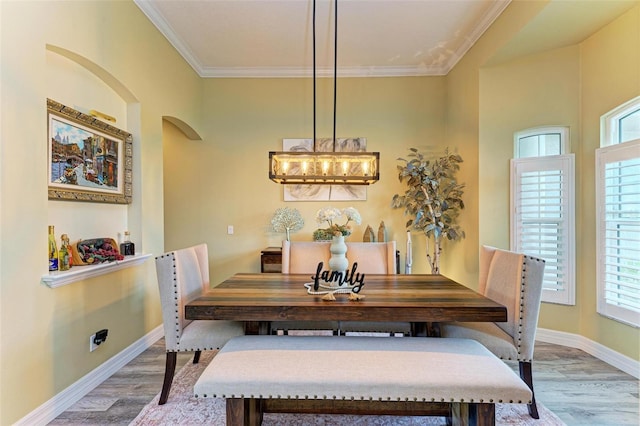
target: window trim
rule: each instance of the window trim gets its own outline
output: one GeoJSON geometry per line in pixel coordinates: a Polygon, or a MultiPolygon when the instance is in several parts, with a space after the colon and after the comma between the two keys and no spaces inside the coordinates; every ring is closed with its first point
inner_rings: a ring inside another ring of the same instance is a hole
{"type": "Polygon", "coordinates": [[[640,108],[640,95],[622,104],[601,116],[600,125],[601,132],[600,133],[600,148],[621,144],[618,141],[618,122],[620,118],[627,115],[632,111],[629,110],[635,110],[640,108]]]}
{"type": "Polygon", "coordinates": [[[606,240],[605,185],[605,174],[606,164],[621,161],[621,158],[610,158],[615,157],[622,152],[630,150],[636,150],[640,152],[640,139],[614,145],[610,145],[596,150],[596,203],[597,207],[596,216],[596,245],[597,249],[596,276],[597,298],[597,312],[605,317],[636,327],[640,327],[640,313],[629,309],[623,308],[607,302],[606,297],[606,282],[604,278],[607,272],[602,261],[606,255],[606,246],[603,240],[606,240]]]}
{"type": "MultiPolygon", "coordinates": [[[[531,136],[538,136],[551,133],[560,133],[560,156],[568,152],[569,134],[569,126],[541,126],[539,127],[531,128],[520,131],[514,133],[514,158],[533,158],[531,157],[520,157],[520,149],[519,140],[531,136]]],[[[539,158],[543,156],[533,157],[534,158],[539,158]]]]}
{"type": "Polygon", "coordinates": [[[633,310],[624,308],[606,301],[606,283],[605,279],[606,271],[601,259],[605,259],[606,221],[605,204],[606,200],[605,185],[605,173],[606,165],[613,162],[623,161],[627,159],[640,158],[640,138],[621,142],[619,135],[619,120],[640,109],[640,95],[620,105],[602,116],[600,122],[601,135],[600,148],[595,150],[596,226],[596,254],[598,261],[596,265],[596,309],[598,314],[616,321],[638,328],[640,327],[640,313],[633,310]],[[632,150],[631,155],[625,156],[625,151],[632,150]],[[635,150],[639,151],[637,155],[633,155],[635,150]]]}

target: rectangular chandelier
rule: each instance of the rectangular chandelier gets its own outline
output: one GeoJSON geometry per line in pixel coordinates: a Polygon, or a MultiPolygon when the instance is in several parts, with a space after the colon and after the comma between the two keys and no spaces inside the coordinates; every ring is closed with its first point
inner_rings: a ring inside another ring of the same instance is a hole
{"type": "Polygon", "coordinates": [[[368,185],[379,181],[379,152],[302,152],[298,151],[284,152],[270,152],[269,153],[269,180],[282,184],[330,184],[353,185],[368,185]]]}

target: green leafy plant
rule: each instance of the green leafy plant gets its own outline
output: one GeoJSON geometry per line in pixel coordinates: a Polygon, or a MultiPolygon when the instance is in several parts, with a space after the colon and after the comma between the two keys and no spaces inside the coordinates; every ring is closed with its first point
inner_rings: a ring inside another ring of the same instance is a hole
{"type": "Polygon", "coordinates": [[[440,274],[440,259],[443,238],[454,241],[464,238],[464,233],[456,222],[460,211],[465,206],[462,199],[464,184],[458,184],[455,175],[463,161],[460,155],[449,153],[447,148],[443,156],[433,159],[429,159],[415,148],[410,148],[408,159],[397,158],[402,164],[397,166],[399,181],[407,184],[407,190],[401,195],[396,193],[392,198],[392,208],[404,208],[404,214],[412,217],[406,224],[407,229],[422,231],[427,236],[427,258],[433,274],[440,274]],[[433,241],[433,252],[429,251],[429,240],[433,241]]]}

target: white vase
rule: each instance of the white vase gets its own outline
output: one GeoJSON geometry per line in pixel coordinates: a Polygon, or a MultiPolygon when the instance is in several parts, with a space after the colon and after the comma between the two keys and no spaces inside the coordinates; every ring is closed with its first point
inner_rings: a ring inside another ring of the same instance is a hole
{"type": "Polygon", "coordinates": [[[329,261],[329,266],[331,271],[345,272],[348,267],[348,260],[345,255],[347,251],[347,247],[344,240],[344,236],[333,236],[333,238],[330,247],[331,257],[329,261]]]}

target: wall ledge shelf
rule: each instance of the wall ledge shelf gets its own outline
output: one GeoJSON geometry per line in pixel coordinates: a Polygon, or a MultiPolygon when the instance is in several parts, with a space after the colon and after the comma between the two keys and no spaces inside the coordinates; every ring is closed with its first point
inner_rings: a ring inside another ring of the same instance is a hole
{"type": "Polygon", "coordinates": [[[127,256],[124,260],[102,263],[97,265],[73,266],[70,270],[62,272],[59,271],[50,273],[42,276],[41,281],[50,288],[55,288],[75,282],[113,272],[141,264],[153,255],[149,254],[137,254],[132,256],[127,256]]]}

